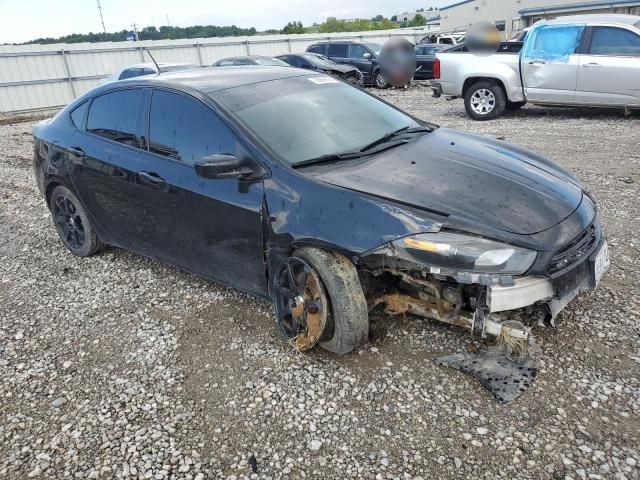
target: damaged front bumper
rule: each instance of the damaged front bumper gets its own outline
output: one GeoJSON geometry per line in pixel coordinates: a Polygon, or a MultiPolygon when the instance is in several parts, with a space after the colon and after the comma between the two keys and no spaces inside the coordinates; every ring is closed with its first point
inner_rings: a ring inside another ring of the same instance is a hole
{"type": "Polygon", "coordinates": [[[481,336],[491,335],[498,337],[506,335],[516,339],[528,340],[531,328],[525,326],[526,320],[535,320],[539,324],[550,325],[562,309],[581,292],[595,289],[609,265],[608,246],[598,227],[593,240],[577,259],[571,257],[572,262],[553,274],[520,276],[478,274],[473,272],[459,272],[416,262],[415,258],[389,244],[366,254],[358,260],[369,277],[362,279],[371,308],[383,303],[387,312],[391,314],[410,313],[466,328],[481,336]]]}

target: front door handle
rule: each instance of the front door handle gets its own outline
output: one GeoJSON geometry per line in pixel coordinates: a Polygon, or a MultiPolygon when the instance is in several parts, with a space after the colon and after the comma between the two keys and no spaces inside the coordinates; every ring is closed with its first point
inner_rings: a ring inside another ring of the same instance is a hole
{"type": "Polygon", "coordinates": [[[69,147],[67,150],[68,152],[77,157],[84,157],[87,155],[86,154],[81,148],[77,147],[69,147]]]}
{"type": "Polygon", "coordinates": [[[138,174],[140,179],[142,183],[145,183],[152,186],[161,187],[165,186],[166,184],[165,180],[156,174],[155,173],[142,171],[138,174]]]}
{"type": "Polygon", "coordinates": [[[583,67],[597,68],[602,66],[598,63],[594,62],[589,62],[591,63],[587,63],[583,64],[583,67]]]}
{"type": "Polygon", "coordinates": [[[528,65],[538,66],[545,65],[546,62],[542,60],[533,60],[528,62],[530,64],[528,65]]]}

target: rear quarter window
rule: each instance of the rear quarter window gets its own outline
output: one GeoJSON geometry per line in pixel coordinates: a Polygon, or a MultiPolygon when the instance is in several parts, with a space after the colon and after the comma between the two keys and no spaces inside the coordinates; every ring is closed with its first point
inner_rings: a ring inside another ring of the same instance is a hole
{"type": "Polygon", "coordinates": [[[73,124],[77,129],[83,129],[87,111],[89,106],[89,101],[85,101],[85,102],[78,106],[71,112],[70,117],[73,124]]]}
{"type": "Polygon", "coordinates": [[[325,54],[325,45],[315,45],[311,47],[306,51],[313,53],[325,54]]]}

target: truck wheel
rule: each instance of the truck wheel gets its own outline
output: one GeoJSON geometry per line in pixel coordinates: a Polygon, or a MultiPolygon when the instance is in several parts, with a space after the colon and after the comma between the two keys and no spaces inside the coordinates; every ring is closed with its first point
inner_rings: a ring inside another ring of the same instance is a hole
{"type": "Polygon", "coordinates": [[[479,81],[472,85],[467,91],[464,98],[466,111],[470,117],[476,120],[487,120],[496,118],[504,113],[506,106],[507,100],[504,92],[500,86],[487,81],[479,81]]]}
{"type": "Polygon", "coordinates": [[[272,296],[276,317],[276,327],[279,333],[287,339],[299,350],[308,350],[317,342],[324,349],[342,355],[348,353],[364,344],[368,340],[369,325],[367,305],[355,266],[343,255],[313,248],[302,248],[295,251],[277,270],[272,281],[272,296]]]}
{"type": "Polygon", "coordinates": [[[389,85],[385,79],[384,78],[381,72],[379,70],[373,73],[373,83],[375,87],[380,89],[384,89],[389,87],[389,85]]]}
{"type": "Polygon", "coordinates": [[[506,105],[506,109],[510,111],[514,111],[518,110],[524,106],[527,103],[523,101],[521,102],[515,102],[507,101],[506,105]]]}

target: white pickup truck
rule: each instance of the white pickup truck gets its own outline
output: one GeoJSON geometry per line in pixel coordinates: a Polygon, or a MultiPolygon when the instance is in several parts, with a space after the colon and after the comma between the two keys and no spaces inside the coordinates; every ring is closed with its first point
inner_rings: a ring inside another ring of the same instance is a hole
{"type": "Polygon", "coordinates": [[[451,51],[439,52],[434,60],[434,79],[431,86],[435,96],[463,97],[468,115],[477,120],[486,120],[498,117],[506,110],[518,109],[528,102],[534,104],[608,107],[617,106],[625,109],[640,108],[640,16],[606,14],[565,17],[537,23],[527,35],[519,53],[511,53],[507,50],[494,53],[467,53],[464,48],[456,47],[451,51]]]}

